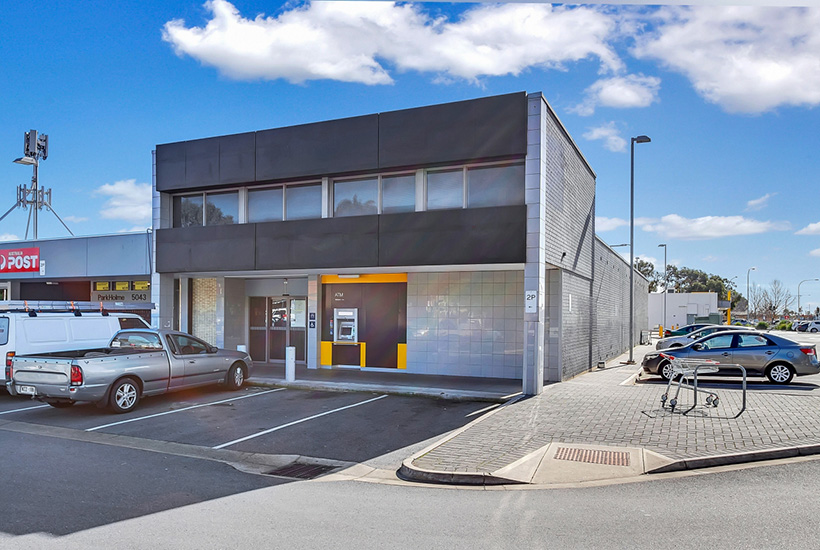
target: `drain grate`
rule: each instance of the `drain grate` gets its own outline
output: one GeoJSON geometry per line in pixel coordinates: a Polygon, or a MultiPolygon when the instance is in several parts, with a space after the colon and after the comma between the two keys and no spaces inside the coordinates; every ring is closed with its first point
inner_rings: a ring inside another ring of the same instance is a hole
{"type": "Polygon", "coordinates": [[[326,465],[312,465],[295,463],[287,466],[275,469],[264,473],[270,475],[300,479],[313,479],[334,470],[337,467],[326,465]]]}
{"type": "Polygon", "coordinates": [[[569,448],[559,447],[555,455],[555,459],[604,465],[623,466],[630,466],[630,453],[622,451],[609,451],[589,449],[569,448]]]}

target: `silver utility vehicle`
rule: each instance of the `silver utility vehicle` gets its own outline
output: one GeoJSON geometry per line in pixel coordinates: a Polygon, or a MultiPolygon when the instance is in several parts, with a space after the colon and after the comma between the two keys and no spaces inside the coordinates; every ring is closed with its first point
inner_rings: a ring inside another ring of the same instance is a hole
{"type": "Polygon", "coordinates": [[[230,389],[239,389],[250,375],[253,363],[248,353],[217,348],[188,334],[170,330],[130,329],[117,332],[106,348],[57,352],[26,356],[15,356],[6,372],[6,387],[11,395],[30,396],[58,408],[68,407],[77,402],[93,402],[119,413],[129,412],[136,407],[141,397],[210,384],[223,383],[230,389]]]}

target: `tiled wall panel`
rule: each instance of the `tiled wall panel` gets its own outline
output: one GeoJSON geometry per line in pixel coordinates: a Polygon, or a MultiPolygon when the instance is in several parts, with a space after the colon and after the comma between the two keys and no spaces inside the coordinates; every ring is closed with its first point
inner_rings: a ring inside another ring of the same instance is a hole
{"type": "Polygon", "coordinates": [[[523,271],[497,271],[488,272],[408,273],[408,309],[407,370],[414,373],[440,375],[476,376],[515,379],[521,379],[523,359],[523,271]]]}

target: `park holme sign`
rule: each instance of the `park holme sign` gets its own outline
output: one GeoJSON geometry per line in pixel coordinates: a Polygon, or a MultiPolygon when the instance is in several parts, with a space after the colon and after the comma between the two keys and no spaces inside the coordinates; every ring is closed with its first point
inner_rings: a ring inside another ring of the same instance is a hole
{"type": "Polygon", "coordinates": [[[35,247],[33,248],[12,249],[0,250],[0,273],[38,272],[40,269],[40,249],[35,247]]]}

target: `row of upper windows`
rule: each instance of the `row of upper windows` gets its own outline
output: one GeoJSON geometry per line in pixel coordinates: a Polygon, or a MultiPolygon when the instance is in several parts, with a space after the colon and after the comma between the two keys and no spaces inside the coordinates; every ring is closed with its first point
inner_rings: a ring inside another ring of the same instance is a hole
{"type": "MultiPolygon", "coordinates": [[[[333,205],[332,216],[337,217],[408,212],[427,210],[486,207],[524,204],[524,163],[477,166],[438,170],[425,170],[418,173],[405,173],[330,180],[328,203],[333,205]],[[423,208],[417,208],[417,195],[424,198],[420,201],[423,208]]],[[[322,183],[285,184],[262,188],[177,195],[173,197],[173,227],[247,223],[318,218],[322,217],[322,183]]]]}

